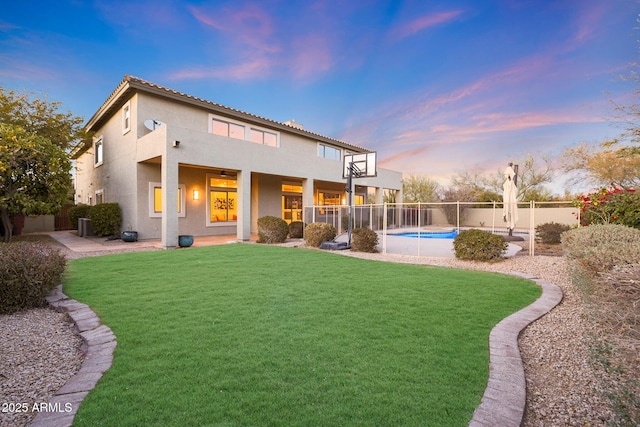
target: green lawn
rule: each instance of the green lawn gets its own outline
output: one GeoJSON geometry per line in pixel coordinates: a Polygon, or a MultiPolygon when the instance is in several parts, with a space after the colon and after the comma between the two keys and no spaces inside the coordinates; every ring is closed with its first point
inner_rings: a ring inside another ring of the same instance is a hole
{"type": "Polygon", "coordinates": [[[488,335],[495,323],[537,299],[541,290],[530,281],[498,274],[369,261],[319,251],[257,245],[237,244],[171,251],[130,253],[71,261],[64,287],[65,294],[89,305],[114,332],[118,342],[113,365],[80,407],[74,425],[136,426],[147,425],[178,426],[336,426],[467,425],[481,399],[488,377],[488,335]]]}

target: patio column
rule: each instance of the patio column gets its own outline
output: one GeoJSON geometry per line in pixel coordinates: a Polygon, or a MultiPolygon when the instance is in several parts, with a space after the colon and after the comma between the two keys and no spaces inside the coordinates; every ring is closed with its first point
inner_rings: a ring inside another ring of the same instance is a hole
{"type": "Polygon", "coordinates": [[[382,187],[375,187],[375,204],[377,204],[379,205],[383,203],[383,195],[384,191],[382,187]]]}
{"type": "Polygon", "coordinates": [[[162,157],[161,174],[162,198],[162,246],[166,249],[175,249],[178,244],[178,199],[179,195],[178,188],[178,177],[179,169],[177,160],[171,154],[171,148],[169,148],[162,157]]]}
{"type": "Polygon", "coordinates": [[[251,234],[251,171],[238,171],[237,176],[238,220],[237,218],[237,240],[242,241],[249,241],[251,234]]]}
{"type": "Polygon", "coordinates": [[[314,190],[313,186],[314,182],[312,178],[307,178],[302,180],[302,199],[303,217],[302,219],[304,223],[309,224],[313,222],[313,213],[311,210],[314,204],[313,199],[314,194],[314,190]]]}

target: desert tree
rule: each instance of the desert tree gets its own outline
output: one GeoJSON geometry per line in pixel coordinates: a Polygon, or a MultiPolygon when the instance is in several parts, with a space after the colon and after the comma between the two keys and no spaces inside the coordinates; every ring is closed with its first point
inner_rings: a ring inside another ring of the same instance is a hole
{"type": "Polygon", "coordinates": [[[410,175],[402,180],[402,185],[403,203],[424,203],[437,201],[439,200],[438,193],[440,186],[437,182],[425,176],[414,175],[410,175]]]}
{"type": "Polygon", "coordinates": [[[19,214],[46,214],[57,213],[64,203],[72,186],[69,153],[76,145],[90,140],[82,126],[83,118],[75,116],[69,112],[60,112],[60,102],[51,102],[45,97],[35,97],[30,93],[21,93],[6,90],[0,87],[0,215],[5,241],[11,241],[13,227],[11,218],[19,214]]]}

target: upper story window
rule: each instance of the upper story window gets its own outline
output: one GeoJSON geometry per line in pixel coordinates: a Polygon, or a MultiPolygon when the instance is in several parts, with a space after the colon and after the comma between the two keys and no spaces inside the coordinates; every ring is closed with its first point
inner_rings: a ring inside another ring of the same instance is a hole
{"type": "Polygon", "coordinates": [[[212,118],[211,129],[212,133],[217,135],[229,137],[231,138],[245,140],[245,127],[242,125],[233,122],[221,120],[222,119],[212,118]]]}
{"type": "Polygon", "coordinates": [[[94,168],[103,164],[103,137],[101,136],[95,140],[94,141],[94,168]]]}
{"type": "Polygon", "coordinates": [[[278,146],[277,145],[277,134],[271,132],[265,131],[258,129],[252,128],[250,132],[250,140],[255,143],[262,144],[274,147],[278,146]]]}
{"type": "Polygon", "coordinates": [[[123,106],[122,111],[122,128],[123,134],[125,134],[131,130],[131,110],[130,101],[123,106]]]}
{"type": "Polygon", "coordinates": [[[318,144],[318,153],[319,157],[322,157],[335,160],[340,160],[341,158],[341,154],[340,149],[323,144],[318,144]]]}
{"type": "Polygon", "coordinates": [[[209,131],[216,135],[242,140],[253,142],[259,144],[275,147],[279,146],[280,133],[272,130],[254,126],[244,123],[223,117],[217,116],[209,114],[209,131]]]}

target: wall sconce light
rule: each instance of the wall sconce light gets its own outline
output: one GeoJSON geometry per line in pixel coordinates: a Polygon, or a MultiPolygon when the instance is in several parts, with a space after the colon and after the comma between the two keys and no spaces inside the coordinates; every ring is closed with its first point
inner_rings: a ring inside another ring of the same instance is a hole
{"type": "Polygon", "coordinates": [[[193,190],[193,200],[199,200],[199,191],[197,190],[193,190]]]}
{"type": "Polygon", "coordinates": [[[179,140],[175,140],[172,143],[172,145],[174,148],[178,148],[180,144],[180,141],[179,140]]]}

